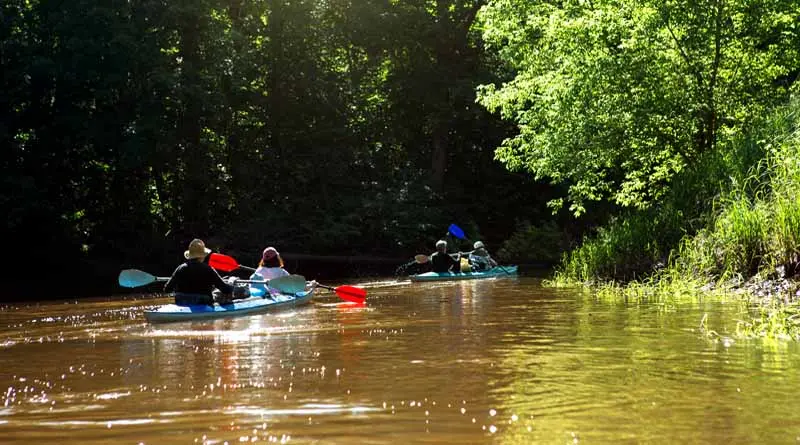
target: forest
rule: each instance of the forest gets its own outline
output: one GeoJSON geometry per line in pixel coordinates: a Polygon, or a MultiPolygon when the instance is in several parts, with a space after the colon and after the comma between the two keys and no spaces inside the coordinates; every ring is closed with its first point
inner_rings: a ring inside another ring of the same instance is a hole
{"type": "Polygon", "coordinates": [[[6,237],[13,278],[3,300],[113,293],[115,277],[124,266],[170,273],[191,238],[202,237],[211,248],[252,263],[264,246],[311,255],[364,255],[405,261],[421,251],[430,252],[450,223],[457,223],[508,262],[559,262],[555,282],[627,282],[665,270],[689,270],[696,277],[750,277],[781,266],[790,276],[800,261],[800,212],[797,121],[800,66],[800,4],[789,0],[582,0],[560,1],[492,0],[178,0],[40,1],[6,0],[0,8],[0,138],[3,148],[2,209],[7,216],[6,237]]]}

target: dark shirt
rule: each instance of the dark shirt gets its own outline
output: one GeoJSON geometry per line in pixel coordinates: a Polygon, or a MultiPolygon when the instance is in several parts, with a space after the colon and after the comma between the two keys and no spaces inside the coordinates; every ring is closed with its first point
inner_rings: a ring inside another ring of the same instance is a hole
{"type": "Polygon", "coordinates": [[[209,265],[196,259],[187,260],[187,261],[176,268],[169,280],[165,285],[164,292],[172,292],[188,294],[195,294],[206,295],[212,297],[214,286],[224,294],[232,293],[233,287],[223,281],[217,272],[209,265]]]}
{"type": "Polygon", "coordinates": [[[460,271],[460,263],[448,254],[444,253],[436,252],[430,256],[432,267],[432,271],[437,273],[450,272],[452,267],[456,269],[452,270],[456,272],[460,271]]]}

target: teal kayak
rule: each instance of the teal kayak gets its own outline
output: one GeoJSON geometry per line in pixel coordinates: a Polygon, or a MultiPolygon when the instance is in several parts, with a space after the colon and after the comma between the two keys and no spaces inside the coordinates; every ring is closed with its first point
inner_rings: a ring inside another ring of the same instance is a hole
{"type": "Polygon", "coordinates": [[[430,272],[419,274],[409,276],[411,280],[415,282],[432,281],[441,281],[464,280],[490,278],[508,276],[517,276],[518,266],[512,265],[492,268],[486,271],[454,273],[450,272],[440,273],[434,272],[430,272]]]}
{"type": "Polygon", "coordinates": [[[217,318],[256,314],[306,304],[312,300],[314,290],[298,292],[294,295],[284,294],[272,295],[272,298],[251,297],[235,301],[230,304],[222,305],[187,305],[165,304],[154,310],[144,311],[145,320],[152,322],[166,322],[217,318]]]}

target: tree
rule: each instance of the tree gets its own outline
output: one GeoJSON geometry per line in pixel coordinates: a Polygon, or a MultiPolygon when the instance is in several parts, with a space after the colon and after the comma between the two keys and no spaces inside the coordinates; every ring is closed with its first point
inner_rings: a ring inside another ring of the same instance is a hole
{"type": "MultiPolygon", "coordinates": [[[[495,154],[509,169],[529,171],[539,178],[569,185],[566,198],[574,215],[583,214],[588,201],[608,200],[625,207],[645,208],[664,195],[673,176],[697,160],[706,151],[718,149],[721,134],[737,132],[768,107],[786,98],[800,68],[799,7],[792,1],[703,0],[699,1],[582,0],[529,2],[518,0],[493,0],[481,14],[485,40],[516,73],[513,79],[501,85],[485,84],[479,90],[479,102],[518,124],[518,134],[504,141],[495,154]]],[[[551,201],[552,206],[560,207],[565,199],[551,201]]]]}

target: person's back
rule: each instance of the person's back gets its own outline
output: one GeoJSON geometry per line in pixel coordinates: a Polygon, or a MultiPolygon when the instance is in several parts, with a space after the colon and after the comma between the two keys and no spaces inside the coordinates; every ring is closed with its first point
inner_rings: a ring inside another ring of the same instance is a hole
{"type": "Polygon", "coordinates": [[[430,260],[433,272],[439,273],[454,272],[460,272],[460,262],[456,260],[446,252],[447,248],[447,243],[443,240],[439,240],[436,244],[437,252],[436,252],[430,256],[430,260]]]}
{"type": "Polygon", "coordinates": [[[478,255],[471,253],[468,259],[470,264],[473,271],[483,271],[491,269],[489,258],[484,256],[478,255]]]}
{"type": "Polygon", "coordinates": [[[438,273],[451,272],[451,269],[457,264],[449,254],[437,252],[431,255],[432,271],[438,273]]]}
{"type": "Polygon", "coordinates": [[[230,294],[233,290],[233,286],[224,282],[216,271],[203,261],[210,252],[201,240],[195,239],[190,243],[189,248],[184,254],[186,261],[178,266],[164,287],[164,292],[174,292],[176,304],[214,304],[213,289],[218,288],[223,294],[230,294]]]}
{"type": "Polygon", "coordinates": [[[473,271],[485,271],[491,269],[497,265],[496,261],[490,256],[484,245],[481,241],[476,241],[473,247],[475,250],[469,254],[469,262],[473,271]]]}
{"type": "Polygon", "coordinates": [[[257,268],[255,272],[260,275],[263,279],[268,280],[290,275],[288,271],[281,267],[262,267],[257,268]]]}
{"type": "MultiPolygon", "coordinates": [[[[284,269],[284,263],[278,251],[273,247],[268,247],[263,250],[261,259],[259,262],[259,266],[251,277],[251,280],[270,280],[285,276],[290,276],[289,272],[284,269]]],[[[251,291],[254,289],[266,296],[274,295],[280,293],[277,289],[269,288],[264,284],[260,283],[255,283],[251,284],[251,291]]]]}
{"type": "Polygon", "coordinates": [[[217,273],[208,265],[197,259],[192,259],[185,262],[178,266],[170,279],[165,286],[165,291],[169,292],[172,291],[181,293],[207,295],[211,297],[213,289],[221,279],[217,273]]]}

